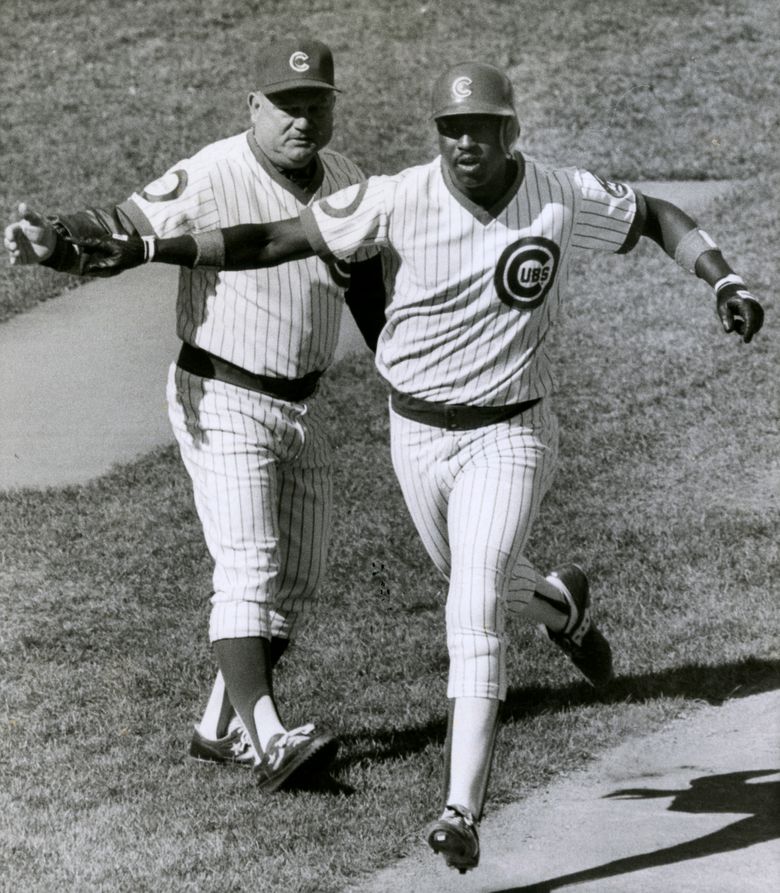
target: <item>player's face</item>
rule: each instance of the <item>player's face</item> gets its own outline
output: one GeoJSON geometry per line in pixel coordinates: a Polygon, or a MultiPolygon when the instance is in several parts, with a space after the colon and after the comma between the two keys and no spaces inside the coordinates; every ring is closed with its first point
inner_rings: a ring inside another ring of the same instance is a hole
{"type": "Polygon", "coordinates": [[[488,200],[499,197],[503,193],[507,168],[507,160],[502,138],[503,119],[499,116],[473,114],[445,117],[437,120],[440,153],[451,174],[456,186],[468,196],[478,200],[488,200]]]}
{"type": "Polygon", "coordinates": [[[251,94],[249,99],[254,135],[259,145],[274,163],[284,168],[302,168],[331,140],[333,127],[333,112],[335,97],[332,91],[314,88],[298,88],[281,92],[268,97],[260,93],[251,94]]]}

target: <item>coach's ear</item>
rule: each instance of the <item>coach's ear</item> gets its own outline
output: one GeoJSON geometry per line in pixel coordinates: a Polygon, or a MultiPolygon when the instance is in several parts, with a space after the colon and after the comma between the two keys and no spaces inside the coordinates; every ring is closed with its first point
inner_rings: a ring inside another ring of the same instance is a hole
{"type": "Polygon", "coordinates": [[[250,92],[247,98],[247,102],[252,122],[255,121],[261,107],[261,102],[259,94],[255,92],[250,92]]]}

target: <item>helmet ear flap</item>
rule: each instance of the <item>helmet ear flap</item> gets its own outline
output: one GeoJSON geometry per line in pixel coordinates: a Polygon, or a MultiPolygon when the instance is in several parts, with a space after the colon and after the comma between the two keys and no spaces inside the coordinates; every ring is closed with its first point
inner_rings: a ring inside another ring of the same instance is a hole
{"type": "Polygon", "coordinates": [[[506,117],[503,122],[501,136],[503,150],[507,156],[511,156],[513,147],[520,135],[520,126],[517,117],[506,117]]]}

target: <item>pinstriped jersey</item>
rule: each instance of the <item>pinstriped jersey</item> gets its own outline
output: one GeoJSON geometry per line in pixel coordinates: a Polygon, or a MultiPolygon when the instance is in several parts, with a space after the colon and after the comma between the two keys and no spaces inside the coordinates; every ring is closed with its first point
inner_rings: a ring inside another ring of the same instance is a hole
{"type": "MultiPolygon", "coordinates": [[[[184,269],[180,271],[177,305],[177,336],[253,373],[296,379],[310,372],[325,369],[332,361],[338,338],[343,304],[344,272],[316,257],[262,270],[226,272],[208,268],[184,269]]],[[[259,147],[250,131],[209,144],[195,155],[172,166],[163,176],[132,195],[121,207],[140,233],[168,237],[245,223],[263,223],[296,217],[308,203],[362,179],[360,168],[343,156],[327,149],[319,153],[316,176],[308,192],[295,185],[272,166],[259,147]]]]}
{"type": "Polygon", "coordinates": [[[300,216],[310,242],[322,257],[344,257],[363,244],[388,245],[398,265],[385,325],[377,349],[377,368],[396,390],[434,402],[497,406],[545,396],[555,385],[545,340],[559,310],[571,249],[628,250],[638,237],[643,215],[631,188],[577,169],[549,169],[516,153],[517,177],[509,190],[489,212],[472,203],[454,187],[440,158],[392,176],[377,176],[314,204],[300,216]]]}

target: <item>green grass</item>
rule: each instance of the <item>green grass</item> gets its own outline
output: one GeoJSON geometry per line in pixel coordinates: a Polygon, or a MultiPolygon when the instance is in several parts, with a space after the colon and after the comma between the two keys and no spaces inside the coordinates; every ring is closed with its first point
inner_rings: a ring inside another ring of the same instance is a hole
{"type": "MultiPolygon", "coordinates": [[[[116,198],[192,148],[243,126],[242,92],[259,39],[281,35],[300,21],[332,42],[345,86],[338,142],[373,172],[427,157],[431,134],[421,125],[430,77],[451,57],[484,55],[510,66],[520,91],[526,144],[537,155],[627,177],[715,177],[748,180],[745,190],[709,208],[703,221],[767,305],[767,327],[749,347],[720,333],[709,292],[648,244],[624,258],[595,256],[577,263],[568,311],[556,336],[562,445],[561,465],[531,542],[530,555],[543,569],[570,557],[584,562],[592,576],[600,621],[615,645],[619,680],[600,701],[534,632],[514,625],[509,663],[511,683],[488,809],[522,796],[630,735],[645,732],[696,706],[778,686],[777,523],[776,304],[777,258],[767,234],[778,231],[779,176],[767,174],[779,60],[772,3],[624,3],[618,20],[607,4],[567,2],[550,9],[524,3],[395,4],[392,11],[292,3],[96,3],[9,4],[5,26],[3,146],[5,210],[22,196],[51,209],[116,198]],[[747,57],[765,73],[759,81],[743,76],[747,57]]],[[[334,891],[419,846],[419,830],[436,809],[445,721],[444,591],[408,520],[389,462],[384,391],[365,359],[341,362],[324,383],[338,449],[337,506],[330,572],[317,609],[278,673],[277,692],[290,722],[314,719],[332,724],[343,742],[333,790],[304,790],[262,799],[244,773],[188,765],[183,753],[214,673],[206,637],[211,570],[184,471],[172,448],[160,450],[85,487],[0,493],[0,887],[31,890],[334,891]]],[[[44,271],[3,270],[0,297],[6,316],[55,293],[64,281],[44,271]]]]}

